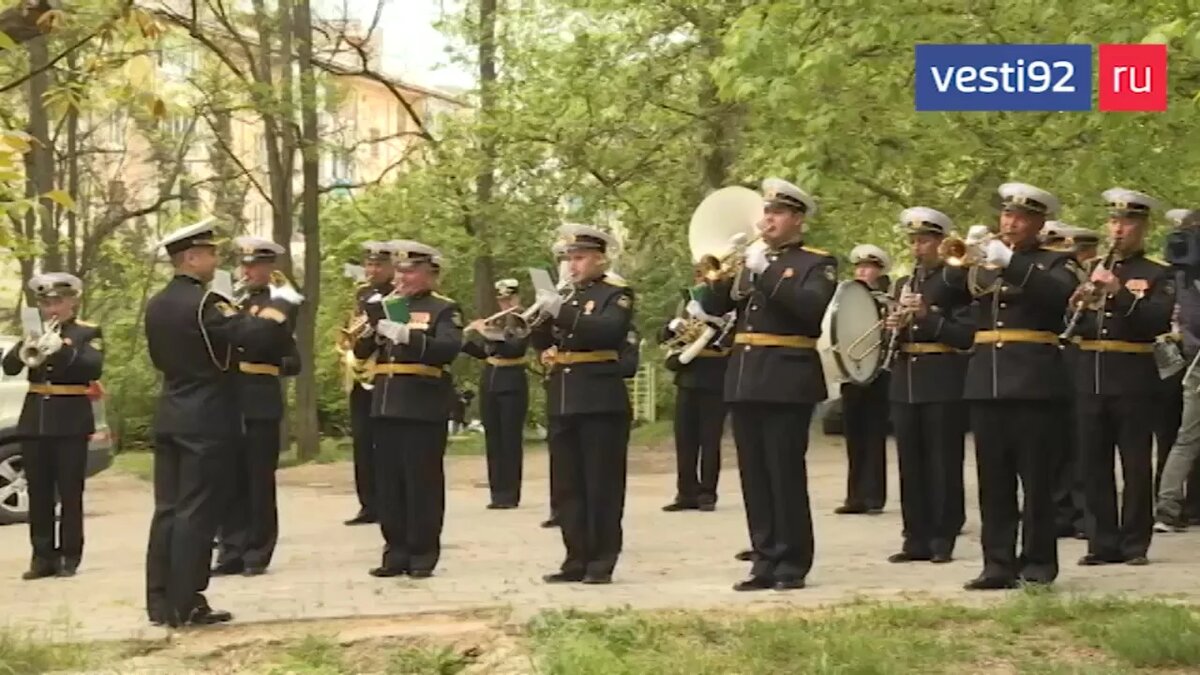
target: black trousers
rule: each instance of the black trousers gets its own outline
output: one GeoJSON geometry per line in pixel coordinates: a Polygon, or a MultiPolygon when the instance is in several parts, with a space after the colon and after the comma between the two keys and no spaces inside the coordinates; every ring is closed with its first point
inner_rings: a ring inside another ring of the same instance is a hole
{"type": "Polygon", "coordinates": [[[360,513],[372,517],[377,516],[376,499],[375,435],[374,428],[374,421],[371,417],[372,392],[355,385],[350,395],[351,428],[353,441],[353,454],[355,486],[360,506],[360,513]]]}
{"type": "Polygon", "coordinates": [[[1087,532],[1086,502],[1080,446],[1077,437],[1077,421],[1075,402],[1073,398],[1055,404],[1061,406],[1059,414],[1061,421],[1054,425],[1058,452],[1053,470],[1054,475],[1053,498],[1055,509],[1056,533],[1060,536],[1070,536],[1077,532],[1087,532]]]}
{"type": "Polygon", "coordinates": [[[154,460],[154,490],[155,508],[151,523],[147,557],[147,609],[152,617],[187,619],[193,609],[206,603],[202,594],[209,582],[212,545],[222,507],[227,503],[228,467],[237,442],[236,438],[160,434],[155,437],[154,460]]]}
{"type": "MultiPolygon", "coordinates": [[[[1154,489],[1157,496],[1162,472],[1171,449],[1176,441],[1182,420],[1182,372],[1162,383],[1158,404],[1154,417],[1155,455],[1155,478],[1154,489]]],[[[1200,520],[1200,463],[1193,466],[1186,486],[1183,516],[1191,521],[1200,520]]]]}
{"type": "Polygon", "coordinates": [[[448,426],[446,421],[435,422],[405,419],[376,417],[374,421],[377,441],[375,458],[379,521],[385,544],[381,566],[389,569],[412,571],[433,571],[440,557],[440,539],[444,523],[445,495],[444,457],[447,442],[448,426]]]}
{"type": "Polygon", "coordinates": [[[1056,416],[1059,408],[1047,401],[972,401],[971,422],[975,445],[981,518],[981,538],[985,577],[1011,580],[1019,577],[1032,582],[1050,583],[1057,577],[1059,565],[1052,496],[1053,468],[1058,450],[1053,426],[1062,422],[1056,416]],[[1016,554],[1018,524],[1021,529],[1022,552],[1019,559],[1016,554]],[[1025,499],[1019,508],[1017,500],[1018,479],[1025,499]]]}
{"type": "Polygon", "coordinates": [[[1078,433],[1084,466],[1089,528],[1088,533],[1088,553],[1110,560],[1117,561],[1146,555],[1152,538],[1154,518],[1154,491],[1152,450],[1155,403],[1153,398],[1139,395],[1112,396],[1087,394],[1078,397],[1078,433]],[[1115,451],[1119,451],[1123,477],[1123,489],[1119,511],[1114,472],[1115,451]]]}
{"type": "Polygon", "coordinates": [[[674,424],[675,444],[677,464],[677,482],[676,503],[691,505],[716,503],[721,459],[720,448],[726,414],[723,392],[681,387],[677,389],[674,424]]]}
{"type": "Polygon", "coordinates": [[[887,482],[886,463],[886,447],[889,419],[888,376],[882,375],[865,386],[845,384],[841,387],[844,422],[843,426],[848,460],[848,473],[845,506],[858,509],[882,509],[886,501],[887,482]]]}
{"type": "Polygon", "coordinates": [[[22,458],[28,486],[29,504],[29,531],[32,548],[32,567],[53,569],[58,567],[60,561],[76,565],[80,562],[84,545],[83,524],[83,500],[88,440],[86,436],[36,437],[22,443],[22,458]],[[61,521],[56,524],[55,506],[61,500],[61,521]]]}
{"type": "Polygon", "coordinates": [[[564,574],[602,576],[612,575],[623,545],[622,521],[625,501],[628,446],[631,421],[628,413],[586,414],[553,415],[549,417],[548,444],[552,459],[552,504],[557,514],[566,554],[561,570],[564,574]]]}
{"type": "Polygon", "coordinates": [[[963,469],[964,455],[966,405],[960,401],[911,404],[894,402],[892,409],[899,463],[902,514],[904,530],[903,552],[916,556],[951,555],[959,532],[965,520],[963,469]]]}
{"type": "Polygon", "coordinates": [[[218,564],[241,561],[245,567],[267,568],[270,564],[278,537],[278,522],[275,474],[278,468],[280,441],[280,422],[276,420],[245,420],[246,429],[238,450],[232,459],[232,476],[233,492],[219,529],[218,564]]]}
{"type": "Polygon", "coordinates": [[[499,393],[485,392],[480,399],[481,416],[484,423],[488,477],[492,504],[517,506],[520,501],[523,470],[523,436],[528,407],[528,392],[525,388],[499,393]]]}
{"type": "Polygon", "coordinates": [[[807,481],[806,455],[813,404],[747,403],[730,403],[734,438],[736,443],[741,484],[751,542],[756,555],[751,572],[753,576],[782,580],[805,579],[812,566],[814,551],[813,529],[807,481]]]}

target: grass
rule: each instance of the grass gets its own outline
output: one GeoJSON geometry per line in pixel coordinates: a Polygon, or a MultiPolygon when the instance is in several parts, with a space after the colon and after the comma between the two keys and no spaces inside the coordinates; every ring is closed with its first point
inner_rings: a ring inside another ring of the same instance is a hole
{"type": "MultiPolygon", "coordinates": [[[[349,437],[326,437],[321,439],[318,456],[308,461],[299,461],[294,446],[280,456],[280,468],[293,467],[308,463],[327,464],[352,461],[353,452],[352,441],[349,437]]],[[[114,456],[113,470],[147,481],[153,478],[153,453],[146,451],[125,451],[114,456]]],[[[656,447],[671,437],[673,430],[671,422],[667,420],[641,425],[632,429],[630,443],[633,448],[656,447]]],[[[447,456],[475,456],[484,454],[485,449],[484,436],[480,433],[469,433],[449,437],[447,448],[447,456]]],[[[526,439],[525,446],[527,452],[545,451],[545,441],[526,439]]]]}
{"type": "Polygon", "coordinates": [[[864,674],[1016,672],[1025,673],[1123,673],[1176,671],[1193,672],[1200,667],[1200,619],[1195,608],[1153,600],[1069,598],[1050,592],[1023,593],[995,607],[971,608],[947,604],[918,605],[852,604],[816,612],[782,611],[759,615],[716,615],[691,612],[652,613],[625,611],[589,614],[568,611],[544,614],[532,624],[530,633],[540,672],[565,675],[680,674],[860,673],[864,674]]]}
{"type": "Polygon", "coordinates": [[[74,644],[51,643],[40,641],[33,633],[4,628],[0,628],[0,675],[35,675],[58,671],[83,668],[89,665],[98,654],[84,645],[74,644]]]}

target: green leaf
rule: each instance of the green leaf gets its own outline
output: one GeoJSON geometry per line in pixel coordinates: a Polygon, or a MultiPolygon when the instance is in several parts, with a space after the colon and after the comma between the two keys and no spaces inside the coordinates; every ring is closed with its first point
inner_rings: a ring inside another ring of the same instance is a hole
{"type": "Polygon", "coordinates": [[[0,50],[15,50],[18,48],[18,44],[8,35],[2,31],[0,31],[0,50]]]}
{"type": "Polygon", "coordinates": [[[47,199],[51,200],[63,208],[69,210],[75,210],[75,201],[65,190],[52,190],[42,195],[47,199]]]}

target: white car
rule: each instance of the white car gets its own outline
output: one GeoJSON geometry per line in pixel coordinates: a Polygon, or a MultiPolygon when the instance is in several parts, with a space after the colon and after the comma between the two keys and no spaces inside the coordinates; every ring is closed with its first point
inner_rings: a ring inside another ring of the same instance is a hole
{"type": "MultiPolygon", "coordinates": [[[[27,521],[29,504],[21,447],[22,437],[17,433],[16,428],[28,386],[24,369],[16,375],[0,374],[0,526],[27,521]]],[[[93,402],[96,430],[89,442],[86,476],[90,477],[108,468],[112,462],[113,439],[106,421],[105,394],[98,382],[93,384],[93,393],[89,394],[93,402]]],[[[0,336],[0,353],[7,353],[20,339],[12,336],[0,336]]]]}

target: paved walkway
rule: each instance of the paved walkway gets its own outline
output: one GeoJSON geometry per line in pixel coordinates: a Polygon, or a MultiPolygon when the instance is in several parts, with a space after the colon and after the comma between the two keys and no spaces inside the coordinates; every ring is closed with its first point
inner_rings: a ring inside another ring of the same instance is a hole
{"type": "MultiPolygon", "coordinates": [[[[844,494],[845,464],[840,437],[817,437],[809,456],[817,545],[816,562],[806,590],[792,593],[737,594],[729,588],[747,568],[732,557],[747,541],[735,467],[727,460],[716,513],[665,513],[659,510],[673,495],[672,457],[663,449],[635,451],[627,498],[625,551],[612,586],[546,586],[539,576],[557,568],[562,550],[558,531],[538,527],[547,512],[546,457],[541,453],[529,454],[523,507],[512,511],[486,511],[487,490],[477,486],[485,475],[482,456],[449,459],[450,485],[442,561],[435,578],[424,582],[371,578],[366,571],[379,562],[380,535],[374,526],[345,527],[340,522],[355,511],[350,465],[304,466],[280,473],[282,536],[274,566],[268,576],[214,579],[208,594],[213,605],[234,611],[238,622],[387,615],[508,607],[519,620],[545,608],[630,606],[687,608],[769,604],[816,605],[861,597],[894,598],[909,594],[978,601],[959,588],[980,570],[973,464],[968,466],[968,525],[953,564],[891,565],[884,559],[899,546],[900,520],[894,454],[889,467],[891,481],[887,511],[879,516],[836,516],[831,513],[844,494]]],[[[25,527],[0,527],[0,597],[4,597],[4,624],[34,627],[42,636],[74,639],[156,637],[164,633],[147,625],[143,610],[143,565],[146,536],[152,504],[150,484],[111,472],[90,481],[87,496],[87,550],[77,578],[23,582],[18,578],[29,562],[25,527]]],[[[1200,534],[1176,534],[1156,537],[1149,567],[1078,568],[1073,562],[1083,553],[1083,542],[1062,540],[1060,590],[1076,592],[1135,592],[1200,596],[1200,534]]]]}

